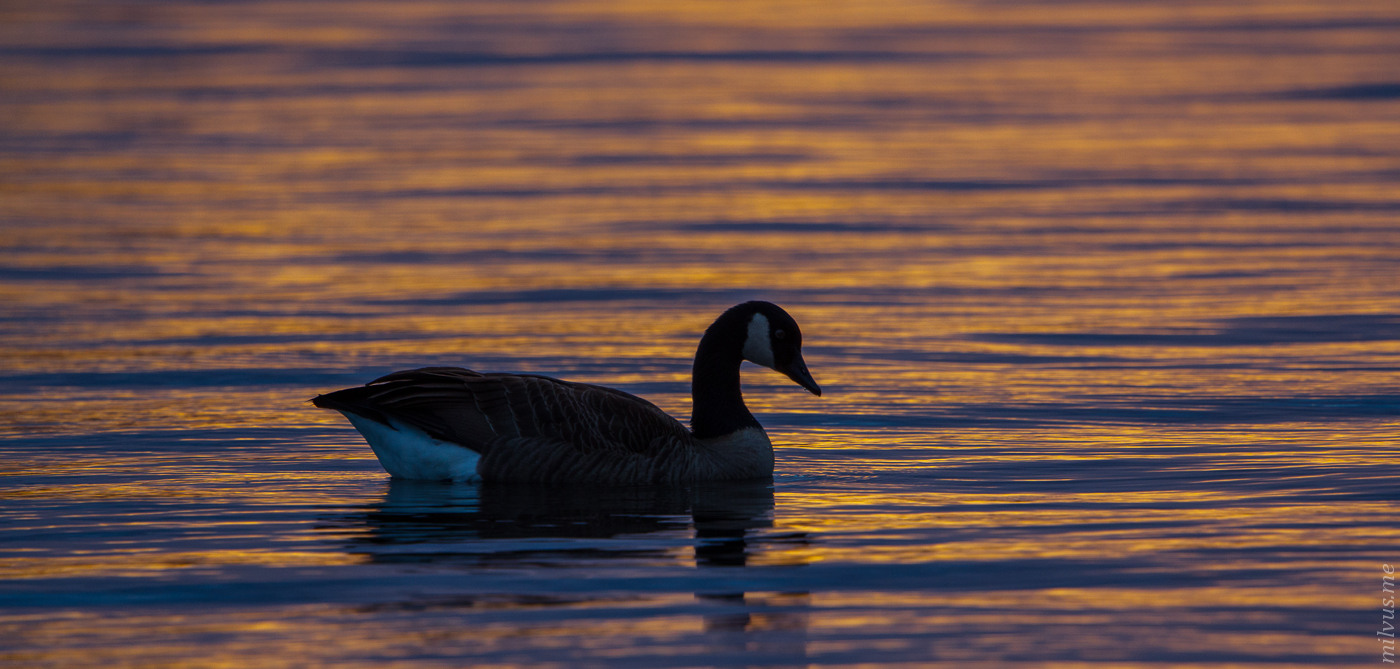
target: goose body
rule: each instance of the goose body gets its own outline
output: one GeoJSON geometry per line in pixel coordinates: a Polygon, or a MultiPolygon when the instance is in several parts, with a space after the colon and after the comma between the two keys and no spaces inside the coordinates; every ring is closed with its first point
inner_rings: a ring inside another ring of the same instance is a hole
{"type": "Polygon", "coordinates": [[[396,478],[427,480],[483,480],[613,484],[618,485],[771,477],[774,467],[773,450],[765,431],[744,405],[739,383],[739,369],[743,359],[777,370],[816,395],[822,393],[808,371],[801,354],[801,334],[795,321],[779,307],[767,302],[745,302],[724,312],[705,332],[697,349],[692,378],[693,414],[689,429],[648,401],[617,389],[526,374],[483,373],[457,367],[435,367],[395,372],[364,385],[316,396],[313,405],[340,411],[367,440],[386,471],[396,478]]]}

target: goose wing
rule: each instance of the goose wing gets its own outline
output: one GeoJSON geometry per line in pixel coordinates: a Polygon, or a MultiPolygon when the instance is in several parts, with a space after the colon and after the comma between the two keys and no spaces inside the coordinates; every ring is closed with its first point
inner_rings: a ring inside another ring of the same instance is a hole
{"type": "Polygon", "coordinates": [[[618,390],[595,385],[567,382],[543,376],[477,372],[457,367],[432,367],[392,373],[360,387],[329,393],[312,400],[319,406],[352,412],[389,425],[389,418],[403,421],[440,440],[461,444],[486,456],[510,443],[550,443],[553,450],[568,449],[581,456],[613,454],[629,456],[655,457],[679,443],[690,443],[688,429],[647,400],[618,390]]]}

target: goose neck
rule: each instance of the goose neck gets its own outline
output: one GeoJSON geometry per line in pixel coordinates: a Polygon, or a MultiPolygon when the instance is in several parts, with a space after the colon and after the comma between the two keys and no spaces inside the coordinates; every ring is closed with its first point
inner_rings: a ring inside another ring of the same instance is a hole
{"type": "Polygon", "coordinates": [[[696,353],[692,377],[693,411],[691,425],[693,434],[698,438],[710,439],[734,433],[745,428],[762,428],[744,404],[740,384],[740,367],[742,359],[743,338],[725,336],[712,327],[702,339],[696,353]]]}

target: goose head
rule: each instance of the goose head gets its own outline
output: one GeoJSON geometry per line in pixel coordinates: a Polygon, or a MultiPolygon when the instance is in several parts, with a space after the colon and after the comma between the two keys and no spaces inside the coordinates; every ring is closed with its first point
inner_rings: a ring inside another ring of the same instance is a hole
{"type": "Polygon", "coordinates": [[[769,302],[754,301],[739,305],[730,310],[747,321],[741,355],[743,359],[779,372],[815,395],[820,396],[822,391],[808,370],[801,352],[802,334],[795,320],[781,308],[769,302]]]}

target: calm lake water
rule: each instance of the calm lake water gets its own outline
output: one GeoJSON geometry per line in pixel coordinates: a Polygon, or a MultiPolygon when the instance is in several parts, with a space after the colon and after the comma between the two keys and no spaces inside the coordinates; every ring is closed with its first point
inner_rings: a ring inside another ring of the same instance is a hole
{"type": "Polygon", "coordinates": [[[1048,665],[1384,666],[1384,566],[1400,564],[1400,5],[1391,0],[1193,2],[252,2],[9,2],[0,14],[0,662],[25,667],[583,666],[1048,665]],[[766,370],[745,369],[746,397],[777,445],[776,479],[761,483],[608,490],[391,482],[353,428],[306,399],[401,368],[441,364],[543,374],[624,388],[688,419],[689,361],[701,331],[724,307],[752,297],[780,302],[801,322],[820,399],[766,370]]]}

